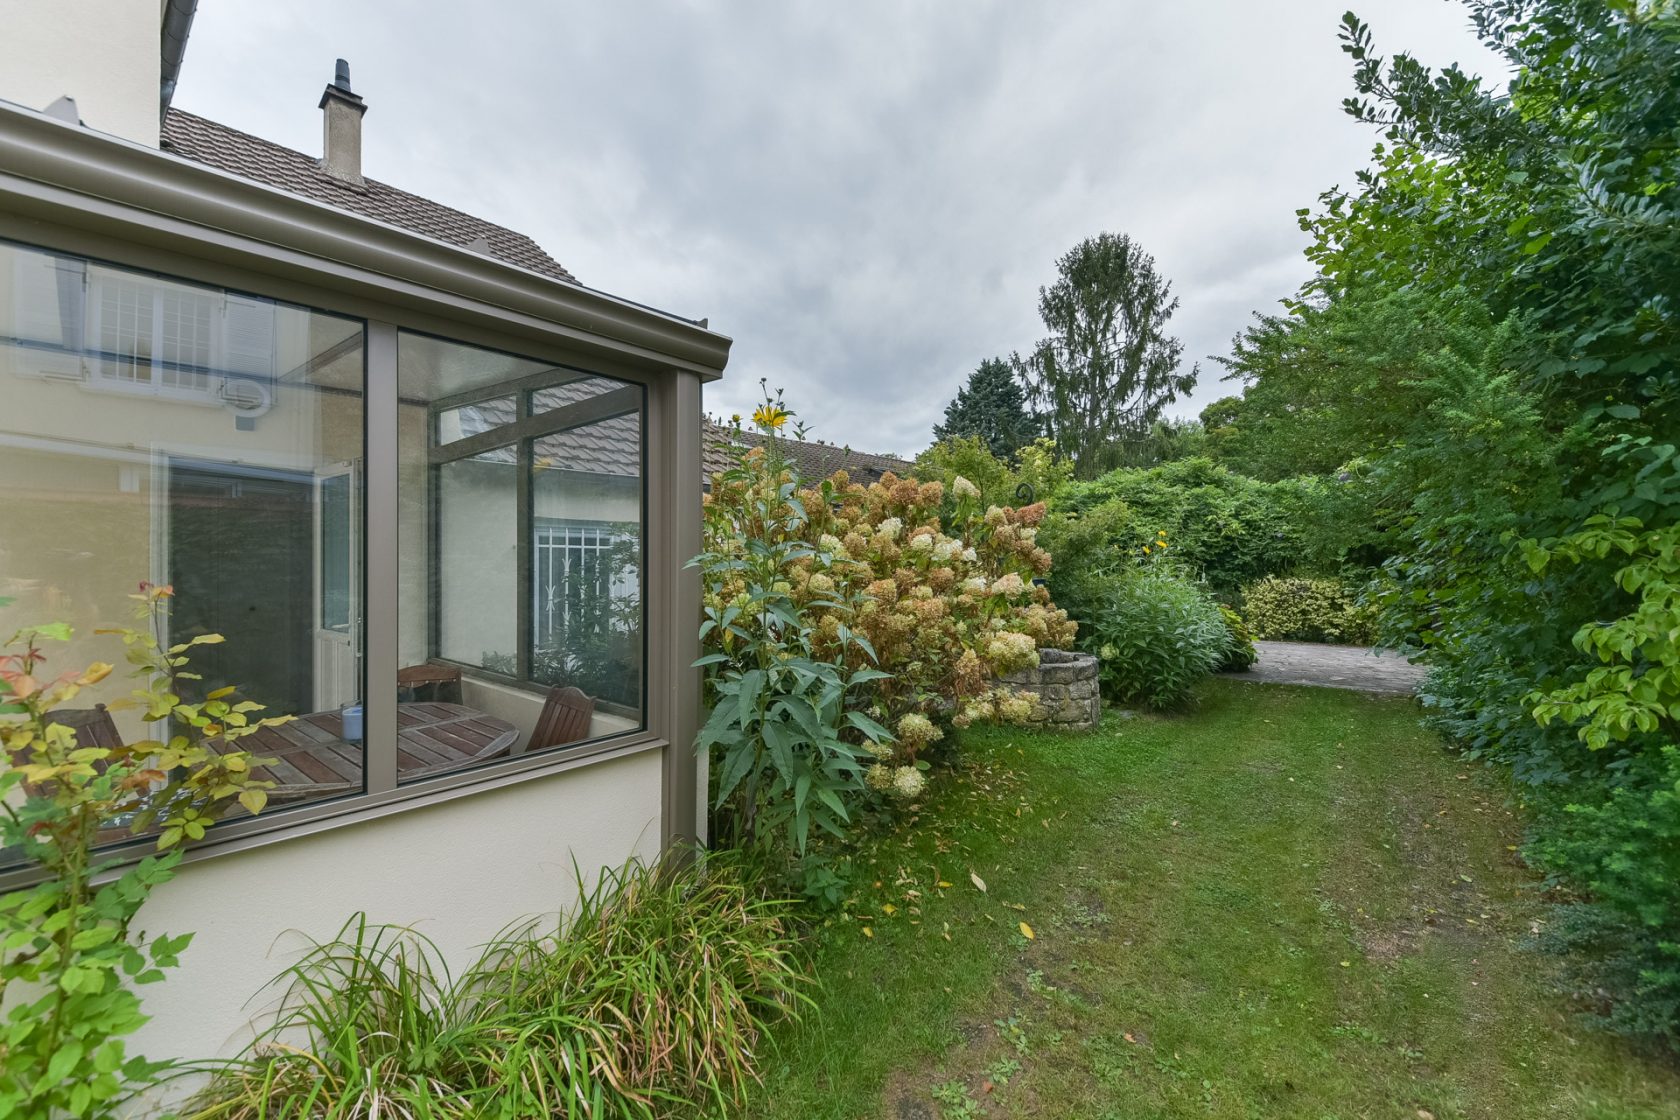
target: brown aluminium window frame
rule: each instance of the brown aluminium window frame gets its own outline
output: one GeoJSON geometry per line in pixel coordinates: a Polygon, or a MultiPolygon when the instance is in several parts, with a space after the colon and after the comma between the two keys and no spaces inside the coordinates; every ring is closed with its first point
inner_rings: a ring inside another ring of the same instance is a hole
{"type": "MultiPolygon", "coordinates": [[[[435,580],[428,580],[429,609],[427,643],[430,658],[455,665],[473,677],[532,692],[546,692],[548,687],[532,678],[534,599],[534,515],[531,490],[530,440],[634,413],[638,417],[637,482],[640,516],[639,527],[638,584],[645,585],[648,566],[648,393],[646,384],[625,380],[620,388],[539,415],[531,412],[531,393],[588,377],[618,380],[578,366],[548,364],[548,368],[508,381],[460,392],[428,402],[428,469],[435,481],[438,467],[513,444],[519,467],[516,506],[516,673],[512,676],[446,657],[441,651],[441,588],[435,580]],[[442,412],[511,395],[515,401],[515,422],[444,445],[438,439],[438,417],[442,412]]],[[[636,720],[639,728],[647,728],[648,647],[643,639],[640,671],[641,695],[635,709],[596,697],[596,709],[636,720]]],[[[432,574],[441,572],[439,490],[434,483],[428,494],[428,561],[432,574]]],[[[645,637],[647,615],[645,591],[638,591],[642,601],[640,633],[645,637]]],[[[445,342],[457,340],[417,331],[400,332],[445,342]]],[[[505,351],[493,352],[528,361],[528,355],[505,351]]]]}
{"type": "MultiPolygon", "coordinates": [[[[396,571],[396,346],[398,329],[414,330],[639,383],[646,391],[644,633],[647,663],[643,730],[598,740],[569,751],[533,754],[399,787],[395,784],[395,688],[368,691],[367,791],[362,795],[221,824],[187,858],[198,859],[331,829],[652,750],[663,753],[661,840],[703,839],[704,762],[692,750],[701,700],[696,631],[700,602],[698,574],[684,567],[699,546],[701,467],[701,385],[722,375],[731,341],[704,326],[560,281],[0,102],[0,238],[360,318],[367,323],[365,576],[396,571]]],[[[364,629],[367,681],[396,679],[397,580],[368,580],[364,629]]],[[[1,888],[27,873],[0,874],[1,888]]]]}

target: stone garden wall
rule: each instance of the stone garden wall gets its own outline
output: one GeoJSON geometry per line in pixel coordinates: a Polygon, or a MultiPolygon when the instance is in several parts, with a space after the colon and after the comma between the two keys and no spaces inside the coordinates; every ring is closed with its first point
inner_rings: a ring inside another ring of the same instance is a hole
{"type": "Polygon", "coordinates": [[[1100,722],[1101,714],[1097,659],[1092,654],[1041,648],[1039,666],[1010,674],[1000,679],[1002,683],[1037,694],[1040,698],[1028,725],[1056,730],[1077,731],[1093,729],[1100,722]]]}

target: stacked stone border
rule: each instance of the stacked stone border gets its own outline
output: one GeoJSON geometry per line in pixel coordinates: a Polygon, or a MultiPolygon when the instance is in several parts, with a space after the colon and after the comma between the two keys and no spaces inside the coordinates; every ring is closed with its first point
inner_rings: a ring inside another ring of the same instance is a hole
{"type": "Polygon", "coordinates": [[[1037,694],[1040,699],[1027,725],[1063,731],[1082,731],[1094,729],[1101,721],[1101,709],[1097,660],[1094,655],[1072,651],[1040,649],[1038,667],[1021,670],[1002,677],[1000,683],[1037,694]]]}

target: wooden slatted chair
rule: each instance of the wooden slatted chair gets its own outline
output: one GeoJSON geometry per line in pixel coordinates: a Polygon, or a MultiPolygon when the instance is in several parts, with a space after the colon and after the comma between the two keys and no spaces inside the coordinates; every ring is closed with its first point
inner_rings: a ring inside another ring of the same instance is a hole
{"type": "Polygon", "coordinates": [[[428,662],[399,669],[397,679],[399,702],[463,703],[462,674],[459,667],[428,662]]]}
{"type": "MultiPolygon", "coordinates": [[[[89,709],[58,709],[46,713],[44,721],[46,725],[58,724],[70,728],[75,734],[78,748],[93,747],[113,749],[124,746],[113,717],[103,703],[89,709]]],[[[44,788],[35,783],[25,782],[24,789],[31,794],[40,794],[44,788]]],[[[95,763],[95,769],[103,774],[106,763],[95,763]]]]}
{"type": "Polygon", "coordinates": [[[57,709],[46,714],[45,723],[50,724],[60,724],[74,730],[78,747],[96,747],[106,749],[115,749],[124,745],[112,715],[103,703],[89,709],[57,709]]]}
{"type": "Polygon", "coordinates": [[[538,750],[583,740],[589,738],[594,704],[594,700],[578,688],[571,686],[556,686],[549,691],[541,714],[526,750],[538,750]]]}

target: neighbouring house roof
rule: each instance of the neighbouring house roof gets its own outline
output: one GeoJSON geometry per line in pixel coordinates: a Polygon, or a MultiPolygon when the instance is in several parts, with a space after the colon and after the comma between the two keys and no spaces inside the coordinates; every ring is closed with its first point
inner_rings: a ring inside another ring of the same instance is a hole
{"type": "Polygon", "coordinates": [[[507,264],[519,266],[560,281],[576,284],[576,278],[528,236],[369,178],[356,185],[328,174],[314,157],[172,107],[165,114],[162,133],[162,149],[191,160],[431,238],[470,249],[507,264]]]}
{"type": "MultiPolygon", "coordinates": [[[[539,468],[610,476],[639,477],[642,470],[640,415],[631,413],[536,437],[534,452],[539,468]]],[[[518,419],[512,398],[500,398],[464,406],[460,409],[462,438],[513,425],[518,419]]],[[[555,409],[582,402],[593,396],[622,388],[626,383],[596,376],[541,389],[543,409],[555,409]]],[[[513,463],[517,459],[512,443],[474,456],[482,462],[513,463]]]]}
{"type": "MultiPolygon", "coordinates": [[[[902,478],[914,469],[914,462],[896,456],[856,451],[849,447],[816,441],[786,438],[779,441],[784,455],[803,480],[814,482],[844,469],[853,482],[868,483],[877,481],[888,471],[902,478]]],[[[707,420],[704,427],[703,450],[703,468],[707,479],[733,465],[729,446],[738,439],[749,444],[764,442],[757,433],[746,431],[737,433],[733,428],[707,420]]]]}

